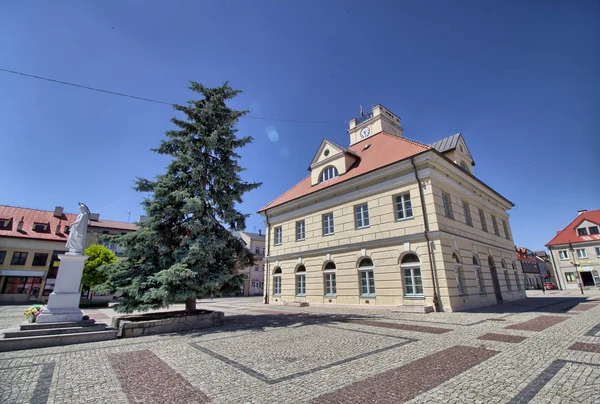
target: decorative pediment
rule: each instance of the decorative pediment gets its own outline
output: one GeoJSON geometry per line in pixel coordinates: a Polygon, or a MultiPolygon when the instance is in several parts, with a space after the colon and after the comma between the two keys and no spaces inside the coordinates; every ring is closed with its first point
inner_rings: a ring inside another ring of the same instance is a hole
{"type": "Polygon", "coordinates": [[[312,185],[334,178],[345,173],[359,157],[356,153],[330,140],[324,139],[321,144],[308,169],[311,173],[311,181],[312,185]]]}

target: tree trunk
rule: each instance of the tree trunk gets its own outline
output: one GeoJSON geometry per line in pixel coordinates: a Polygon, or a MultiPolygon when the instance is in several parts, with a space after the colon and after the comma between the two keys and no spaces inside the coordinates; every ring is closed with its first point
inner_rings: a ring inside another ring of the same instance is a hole
{"type": "Polygon", "coordinates": [[[193,298],[188,298],[185,303],[186,311],[191,312],[196,311],[196,299],[195,297],[193,298]]]}

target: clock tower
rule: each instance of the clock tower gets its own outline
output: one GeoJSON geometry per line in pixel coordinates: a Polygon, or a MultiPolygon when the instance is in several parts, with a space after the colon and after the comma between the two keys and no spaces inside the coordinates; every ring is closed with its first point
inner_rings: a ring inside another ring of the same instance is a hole
{"type": "Polygon", "coordinates": [[[350,146],[366,139],[381,132],[384,132],[401,137],[403,128],[401,127],[400,118],[381,105],[376,105],[371,111],[360,117],[351,119],[348,132],[350,136],[350,146]]]}

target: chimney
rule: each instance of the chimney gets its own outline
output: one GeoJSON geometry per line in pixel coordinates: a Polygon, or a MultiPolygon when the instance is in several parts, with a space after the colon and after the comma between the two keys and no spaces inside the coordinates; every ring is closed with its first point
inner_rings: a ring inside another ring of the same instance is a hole
{"type": "Polygon", "coordinates": [[[61,206],[56,206],[54,212],[53,216],[56,217],[62,217],[64,208],[61,206]]]}
{"type": "Polygon", "coordinates": [[[258,231],[259,236],[263,235],[262,234],[262,232],[260,228],[258,231]]]}
{"type": "MultiPolygon", "coordinates": [[[[55,229],[55,234],[57,234],[57,235],[61,233],[61,223],[60,220],[55,229]]],[[[55,214],[56,216],[56,212],[55,210],[55,214]]]]}
{"type": "Polygon", "coordinates": [[[89,220],[92,221],[99,221],[99,218],[100,214],[98,213],[90,213],[89,216],[89,220]]]}
{"type": "Polygon", "coordinates": [[[583,213],[587,212],[587,209],[581,209],[583,210],[579,210],[577,211],[578,215],[578,216],[582,214],[583,213]]]}
{"type": "Polygon", "coordinates": [[[24,224],[24,217],[22,217],[22,219],[18,222],[17,227],[17,231],[21,232],[24,224]]]}

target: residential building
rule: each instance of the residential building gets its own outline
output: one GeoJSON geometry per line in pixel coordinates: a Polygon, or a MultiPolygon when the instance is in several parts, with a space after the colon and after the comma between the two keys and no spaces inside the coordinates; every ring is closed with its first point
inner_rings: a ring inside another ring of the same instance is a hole
{"type": "Polygon", "coordinates": [[[555,273],[551,260],[550,255],[545,251],[536,251],[534,253],[537,260],[538,267],[543,278],[544,282],[552,282],[558,285],[556,280],[555,273]]]}
{"type": "MultiPolygon", "coordinates": [[[[59,255],[67,252],[65,245],[68,238],[69,225],[76,220],[77,214],[65,213],[63,207],[57,206],[54,211],[49,211],[0,205],[0,301],[21,302],[45,302],[53,290],[60,264],[59,255]]],[[[123,234],[137,229],[136,224],[101,220],[98,214],[90,214],[85,247],[99,242],[98,236],[102,234],[123,234]]],[[[121,255],[120,249],[115,245],[107,244],[117,255],[121,255]]],[[[82,291],[82,296],[88,296],[88,291],[82,291]]]]}
{"type": "Polygon", "coordinates": [[[580,209],[576,218],[562,230],[557,232],[556,236],[546,245],[550,252],[550,256],[556,270],[556,277],[562,289],[578,289],[580,285],[584,288],[600,288],[600,210],[589,211],[580,209]]]}
{"type": "Polygon", "coordinates": [[[247,249],[254,254],[255,262],[253,266],[240,269],[240,273],[244,275],[244,282],[241,292],[243,296],[252,296],[263,295],[264,291],[265,251],[265,236],[260,229],[258,233],[244,232],[246,231],[232,232],[235,236],[240,238],[245,244],[247,249]]]}
{"type": "MultiPolygon", "coordinates": [[[[531,250],[520,247],[515,247],[517,253],[517,257],[523,273],[524,275],[524,284],[527,289],[542,289],[544,281],[544,275],[546,272],[542,273],[541,268],[538,264],[538,260],[535,254],[531,250]]],[[[543,269],[545,272],[545,267],[543,269]]]]}
{"type": "Polygon", "coordinates": [[[473,169],[475,163],[462,134],[458,133],[429,145],[404,138],[400,117],[378,104],[366,116],[352,119],[349,126],[349,148],[326,139],[321,142],[309,166],[309,175],[259,211],[265,217],[267,242],[265,300],[271,302],[304,302],[328,304],[390,305],[413,311],[455,311],[525,298],[510,230],[508,210],[515,205],[475,176],[473,169]]]}

